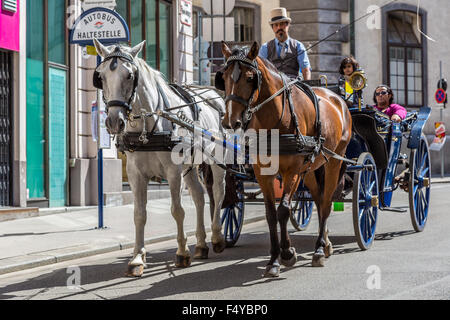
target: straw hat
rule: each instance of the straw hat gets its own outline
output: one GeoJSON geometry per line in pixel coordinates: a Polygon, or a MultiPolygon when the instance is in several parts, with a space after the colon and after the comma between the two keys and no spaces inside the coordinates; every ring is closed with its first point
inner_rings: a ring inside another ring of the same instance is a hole
{"type": "Polygon", "coordinates": [[[271,25],[275,23],[286,22],[291,22],[291,18],[288,17],[286,8],[276,8],[272,10],[271,11],[271,19],[269,22],[270,26],[271,25]]]}

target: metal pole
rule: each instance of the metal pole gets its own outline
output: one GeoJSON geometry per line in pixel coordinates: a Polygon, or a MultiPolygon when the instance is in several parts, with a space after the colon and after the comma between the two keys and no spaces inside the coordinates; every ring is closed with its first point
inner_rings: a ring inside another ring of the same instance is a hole
{"type": "MultiPolygon", "coordinates": [[[[441,150],[441,178],[444,178],[445,156],[445,143],[441,150]]],[[[440,112],[440,122],[443,122],[443,107],[441,107],[440,112]]],[[[442,79],[442,61],[440,61],[440,79],[442,79]]]]}
{"type": "MultiPolygon", "coordinates": [[[[100,104],[101,102],[98,96],[98,103],[97,101],[98,109],[97,113],[98,115],[98,171],[98,229],[104,229],[103,208],[104,204],[103,203],[103,151],[101,147],[100,140],[101,139],[100,134],[101,134],[100,127],[100,123],[101,111],[100,104]]],[[[101,63],[101,57],[97,54],[97,68],[101,63]]]]}
{"type": "Polygon", "coordinates": [[[211,16],[210,20],[211,22],[211,46],[210,44],[211,52],[211,72],[213,72],[214,62],[214,37],[213,30],[214,32],[213,21],[214,17],[213,4],[213,0],[210,0],[211,16]]]}
{"type": "Polygon", "coordinates": [[[225,0],[223,0],[223,20],[224,36],[224,41],[226,41],[226,22],[225,7],[225,0]]]}
{"type": "Polygon", "coordinates": [[[202,39],[202,31],[203,33],[202,26],[202,13],[200,12],[199,11],[197,24],[198,28],[198,36],[197,38],[199,43],[198,46],[199,47],[198,52],[198,80],[198,85],[202,85],[202,55],[201,51],[202,47],[201,45],[202,39]]]}

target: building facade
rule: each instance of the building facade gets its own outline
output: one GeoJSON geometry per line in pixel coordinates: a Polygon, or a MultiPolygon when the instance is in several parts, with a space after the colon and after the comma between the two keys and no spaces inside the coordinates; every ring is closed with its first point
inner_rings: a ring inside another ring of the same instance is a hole
{"type": "MultiPolygon", "coordinates": [[[[97,91],[92,84],[92,75],[96,66],[96,58],[86,54],[84,48],[69,44],[69,29],[75,20],[82,12],[80,0],[1,0],[2,8],[0,15],[0,117],[0,207],[53,207],[97,205],[97,143],[93,141],[92,128],[92,102],[97,100],[97,91]]],[[[192,13],[189,0],[187,7],[177,0],[117,0],[116,10],[128,23],[131,35],[130,46],[146,40],[146,45],[141,55],[152,67],[161,71],[169,81],[189,82],[193,75],[192,28],[189,18],[192,13]],[[181,24],[181,11],[183,7],[185,20],[181,24]]],[[[104,193],[122,191],[121,161],[112,141],[112,148],[104,151],[104,193]]]]}
{"type": "MultiPolygon", "coordinates": [[[[97,203],[97,145],[92,136],[92,102],[97,100],[97,91],[92,85],[92,75],[96,66],[96,57],[85,54],[83,47],[68,44],[69,28],[81,11],[81,0],[1,0],[0,27],[0,148],[0,207],[49,207],[93,205],[97,203]]],[[[434,136],[434,122],[440,120],[440,108],[434,103],[434,94],[439,77],[439,61],[443,66],[443,76],[448,78],[450,59],[447,53],[450,48],[450,35],[437,21],[446,21],[450,16],[447,0],[435,0],[418,9],[416,0],[391,1],[387,0],[236,0],[234,8],[227,16],[232,22],[227,31],[231,43],[250,44],[255,40],[263,44],[275,37],[269,23],[270,9],[281,6],[286,7],[292,20],[291,36],[303,42],[307,47],[327,38],[308,52],[315,78],[322,74],[327,75],[331,83],[337,80],[340,61],[345,56],[353,54],[365,71],[369,82],[364,92],[365,103],[371,103],[373,91],[378,84],[385,83],[393,88],[397,101],[412,111],[425,104],[433,108],[432,115],[425,129],[429,142],[434,136]],[[374,10],[376,14],[362,19],[328,38],[335,31],[374,10]]],[[[199,36],[208,37],[203,27],[206,14],[203,0],[117,0],[116,10],[128,23],[131,36],[130,46],[146,40],[146,45],[140,56],[152,67],[161,71],[169,81],[181,83],[195,83],[202,68],[200,57],[215,58],[213,65],[206,61],[208,85],[221,64],[220,35],[212,39],[213,49],[208,48],[202,52],[196,51],[199,36]]],[[[127,160],[119,157],[112,142],[112,148],[104,152],[105,192],[121,192],[123,180],[121,166],[127,160]]],[[[434,175],[440,172],[439,153],[432,151],[432,166],[434,175]]],[[[447,122],[448,111],[444,110],[443,122],[447,122]]],[[[446,159],[445,172],[449,172],[450,163],[446,159]]],[[[450,149],[446,144],[444,148],[445,155],[449,155],[450,149]]]]}
{"type": "Polygon", "coordinates": [[[22,174],[26,168],[25,164],[26,156],[24,149],[19,147],[26,142],[22,133],[25,128],[26,122],[22,116],[25,109],[24,74],[24,69],[20,67],[24,62],[25,45],[24,40],[24,22],[25,14],[23,1],[15,0],[2,0],[0,15],[0,207],[26,206],[26,184],[22,178],[22,174]]]}

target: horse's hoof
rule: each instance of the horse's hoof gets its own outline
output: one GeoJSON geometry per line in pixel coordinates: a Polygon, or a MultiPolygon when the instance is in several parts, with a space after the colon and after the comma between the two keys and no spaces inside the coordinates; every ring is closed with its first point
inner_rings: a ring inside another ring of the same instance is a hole
{"type": "Polygon", "coordinates": [[[315,253],[313,256],[312,262],[312,266],[315,267],[324,267],[325,265],[325,254],[321,253],[315,253]]]}
{"type": "Polygon", "coordinates": [[[196,247],[195,250],[194,259],[208,259],[209,249],[209,247],[201,248],[203,247],[196,247]]]}
{"type": "Polygon", "coordinates": [[[138,278],[142,277],[144,269],[144,265],[128,265],[128,269],[126,275],[127,277],[131,277],[138,278]]]}
{"type": "Polygon", "coordinates": [[[213,251],[216,253],[221,253],[225,250],[226,246],[226,242],[224,241],[217,243],[214,244],[213,242],[213,251]]]}
{"type": "Polygon", "coordinates": [[[334,250],[332,245],[331,243],[325,247],[324,250],[325,258],[329,258],[332,254],[333,255],[334,250]]]}
{"type": "Polygon", "coordinates": [[[296,251],[294,247],[292,247],[287,250],[281,253],[280,257],[280,261],[283,266],[288,267],[292,267],[297,261],[296,251]]]}
{"type": "Polygon", "coordinates": [[[274,278],[279,277],[280,273],[280,266],[279,264],[276,264],[272,265],[267,265],[265,271],[263,275],[264,278],[274,278]]]}
{"type": "Polygon", "coordinates": [[[189,256],[182,256],[176,255],[176,262],[175,264],[177,268],[186,268],[190,267],[191,263],[191,257],[189,256]]]}

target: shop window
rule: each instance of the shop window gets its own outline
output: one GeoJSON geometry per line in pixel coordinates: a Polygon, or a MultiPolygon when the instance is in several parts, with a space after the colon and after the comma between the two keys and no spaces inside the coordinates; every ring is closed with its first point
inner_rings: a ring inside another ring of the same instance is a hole
{"type": "Polygon", "coordinates": [[[67,62],[67,31],[65,23],[67,1],[55,0],[27,0],[27,50],[26,54],[27,58],[27,138],[27,179],[28,199],[32,202],[31,206],[62,206],[67,205],[68,154],[67,149],[68,142],[67,137],[68,119],[67,115],[68,105],[67,89],[69,73],[67,62]]]}
{"type": "Polygon", "coordinates": [[[169,81],[172,77],[171,64],[171,45],[172,41],[171,18],[171,12],[172,2],[161,0],[117,0],[117,5],[116,10],[127,22],[130,27],[131,45],[133,46],[139,44],[141,41],[146,40],[146,45],[140,56],[152,67],[160,71],[166,76],[169,81]]]}

